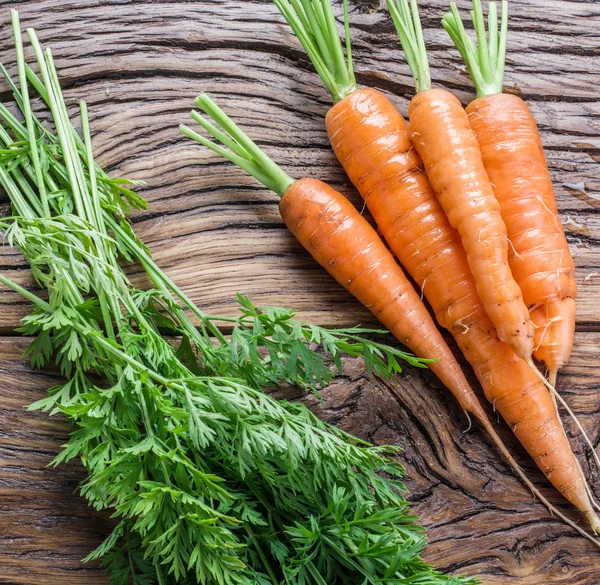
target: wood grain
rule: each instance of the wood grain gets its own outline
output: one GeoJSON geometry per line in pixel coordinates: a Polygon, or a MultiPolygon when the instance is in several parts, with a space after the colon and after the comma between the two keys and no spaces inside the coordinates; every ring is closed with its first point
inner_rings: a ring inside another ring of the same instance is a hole
{"type": "MultiPolygon", "coordinates": [[[[149,210],[135,216],[136,229],[151,248],[159,265],[208,313],[232,314],[236,290],[250,295],[256,303],[295,307],[303,318],[325,325],[372,324],[371,317],[311,260],[284,227],[277,209],[277,198],[240,171],[181,137],[176,126],[187,121],[194,96],[206,90],[292,175],[323,178],[361,204],[330,150],[322,121],[331,102],[306,57],[270,1],[241,0],[161,1],[40,0],[24,2],[0,1],[0,59],[14,74],[8,8],[18,6],[24,26],[35,27],[42,42],[51,44],[71,112],[82,97],[89,103],[94,145],[99,161],[113,175],[145,180],[149,210]]],[[[599,552],[555,519],[524,490],[477,427],[463,435],[467,422],[430,372],[410,370],[389,385],[369,377],[358,360],[347,360],[344,374],[326,391],[324,405],[299,395],[322,417],[372,441],[403,445],[413,505],[431,531],[426,557],[442,569],[479,575],[488,585],[600,585],[599,552]]],[[[600,229],[600,67],[599,2],[565,1],[512,0],[506,89],[526,98],[540,126],[561,214],[579,273],[578,331],[572,362],[560,380],[565,396],[597,444],[600,440],[600,381],[596,363],[600,338],[600,229]]],[[[27,341],[9,336],[30,307],[10,291],[0,295],[0,414],[0,583],[14,585],[106,584],[100,569],[78,561],[107,534],[110,522],[90,511],[74,492],[84,473],[74,464],[52,471],[45,467],[68,435],[63,421],[24,411],[23,406],[42,396],[56,375],[32,371],[20,357],[27,341]]],[[[383,0],[349,0],[358,81],[382,89],[405,114],[413,87],[383,0]]],[[[447,0],[423,1],[423,18],[435,83],[453,90],[465,104],[474,96],[465,71],[439,24],[447,0]]],[[[498,428],[530,475],[558,507],[577,517],[545,481],[503,424],[498,428]]],[[[0,246],[0,271],[31,286],[29,271],[18,251],[0,246]]],[[[599,477],[578,441],[573,441],[595,485],[599,477]]],[[[144,285],[141,273],[135,266],[129,269],[135,284],[144,285]]]]}

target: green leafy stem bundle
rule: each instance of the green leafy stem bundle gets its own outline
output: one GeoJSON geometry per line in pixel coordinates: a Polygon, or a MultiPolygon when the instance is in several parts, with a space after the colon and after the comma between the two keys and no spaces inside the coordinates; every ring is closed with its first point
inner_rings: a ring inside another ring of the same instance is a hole
{"type": "Polygon", "coordinates": [[[333,378],[324,356],[341,369],[341,355],[363,356],[369,369],[385,377],[400,371],[400,359],[424,368],[422,360],[361,335],[382,333],[360,328],[330,330],[294,321],[292,310],[273,308],[259,309],[241,295],[239,318],[206,316],[156,265],[124,215],[146,205],[126,179],[110,179],[94,161],[86,104],[80,103],[82,138],[71,124],[49,48],[43,52],[33,29],[27,31],[37,63],[37,74],[25,61],[18,13],[12,12],[19,83],[0,65],[16,102],[9,107],[0,103],[0,183],[10,198],[13,214],[0,220],[6,243],[19,247],[30,265],[36,282],[47,292],[47,301],[0,274],[0,282],[32,301],[35,308],[23,321],[22,332],[34,338],[27,352],[36,368],[55,361],[66,380],[30,408],[65,414],[74,429],[54,464],[79,457],[88,474],[80,489],[94,509],[110,509],[119,522],[104,543],[87,558],[102,558],[114,584],[247,584],[332,585],[340,583],[438,585],[474,582],[437,573],[419,558],[426,537],[408,509],[395,448],[371,446],[319,420],[303,405],[274,399],[260,390],[286,381],[316,390],[333,378]],[[139,261],[153,285],[150,290],[135,290],[118,261],[139,261]],[[30,90],[50,112],[52,124],[43,124],[32,111],[30,90]],[[233,333],[227,338],[216,324],[228,321],[233,333]]]}

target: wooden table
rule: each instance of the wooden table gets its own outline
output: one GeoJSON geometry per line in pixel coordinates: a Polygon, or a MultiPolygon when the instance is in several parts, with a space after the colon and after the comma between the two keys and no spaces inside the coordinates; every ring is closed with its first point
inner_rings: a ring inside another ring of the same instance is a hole
{"type": "MultiPolygon", "coordinates": [[[[371,324],[370,316],[314,263],[281,224],[276,197],[240,171],[179,136],[177,125],[187,121],[193,98],[205,89],[293,176],[315,176],[326,180],[360,203],[330,150],[322,121],[331,102],[304,53],[270,1],[216,0],[189,2],[42,0],[18,3],[24,26],[34,26],[43,42],[51,44],[70,108],[82,97],[89,102],[96,154],[109,173],[148,181],[142,193],[150,202],[149,210],[134,217],[137,231],[150,246],[158,262],[207,313],[234,313],[233,293],[246,292],[258,303],[295,307],[303,318],[326,325],[371,324]]],[[[402,445],[414,508],[430,531],[426,559],[444,570],[480,576],[489,585],[600,584],[600,552],[547,512],[515,478],[478,427],[469,431],[460,411],[431,373],[410,369],[387,385],[367,375],[358,360],[347,360],[345,372],[324,393],[323,405],[305,398],[320,416],[372,441],[402,445]]],[[[600,432],[600,378],[597,367],[600,338],[600,195],[599,2],[512,0],[506,90],[524,96],[538,120],[569,241],[579,271],[578,327],[572,361],[559,380],[564,395],[596,443],[600,432]]],[[[45,467],[68,436],[63,420],[23,410],[59,378],[55,372],[36,372],[20,357],[28,342],[12,332],[30,307],[15,295],[1,291],[0,302],[0,583],[36,585],[99,584],[108,582],[96,564],[84,565],[79,560],[108,533],[109,520],[90,511],[74,491],[84,474],[75,463],[51,471],[45,467]]],[[[413,87],[387,12],[376,0],[351,1],[354,49],[358,81],[384,90],[405,114],[413,87]]],[[[422,8],[434,83],[453,90],[465,104],[474,95],[466,73],[439,22],[447,0],[429,0],[422,8]]],[[[502,423],[498,429],[548,498],[573,517],[579,517],[547,483],[502,423]]],[[[8,11],[16,3],[1,0],[0,60],[14,70],[8,11]]],[[[31,283],[26,264],[15,250],[0,249],[2,271],[21,282],[31,283]]],[[[568,420],[566,425],[591,480],[597,485],[598,475],[568,420]]],[[[142,284],[134,266],[132,279],[142,284]]]]}

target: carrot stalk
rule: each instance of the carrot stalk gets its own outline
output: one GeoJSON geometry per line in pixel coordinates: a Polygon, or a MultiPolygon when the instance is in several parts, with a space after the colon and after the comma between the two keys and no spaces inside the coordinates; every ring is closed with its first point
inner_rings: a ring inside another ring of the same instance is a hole
{"type": "Polygon", "coordinates": [[[352,55],[348,21],[348,0],[343,0],[344,4],[346,49],[346,56],[344,56],[331,3],[331,0],[272,0],[292,28],[294,32],[309,55],[319,75],[336,103],[357,89],[352,63],[352,55]]]}
{"type": "Polygon", "coordinates": [[[442,24],[461,54],[475,85],[478,97],[502,93],[503,86],[508,24],[508,2],[504,0],[501,5],[501,14],[500,29],[498,33],[497,3],[489,2],[487,33],[490,39],[489,44],[486,39],[486,29],[481,2],[480,0],[474,0],[471,16],[477,34],[477,46],[467,33],[455,3],[450,4],[451,12],[442,18],[442,24]]]}
{"type": "Polygon", "coordinates": [[[408,65],[412,74],[417,92],[431,90],[431,80],[429,66],[417,7],[416,0],[411,0],[412,3],[410,7],[406,1],[393,0],[388,2],[388,8],[402,45],[408,65]]]}

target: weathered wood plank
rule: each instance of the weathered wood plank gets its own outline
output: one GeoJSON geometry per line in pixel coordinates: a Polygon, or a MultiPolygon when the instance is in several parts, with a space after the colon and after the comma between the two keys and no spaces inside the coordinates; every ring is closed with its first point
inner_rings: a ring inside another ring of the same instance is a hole
{"type": "MultiPolygon", "coordinates": [[[[150,245],[160,264],[207,312],[232,314],[234,292],[245,292],[260,304],[278,304],[297,308],[305,318],[325,324],[372,323],[372,319],[302,251],[285,229],[277,212],[277,198],[258,186],[254,180],[178,135],[177,124],[186,121],[194,96],[204,89],[212,93],[290,174],[319,176],[346,192],[357,205],[361,204],[330,150],[322,123],[330,101],[302,50],[270,2],[216,0],[202,3],[165,2],[89,2],[47,0],[20,4],[24,25],[36,27],[42,40],[51,44],[71,109],[83,96],[90,104],[95,147],[100,160],[112,173],[146,180],[150,209],[136,217],[138,231],[150,245]]],[[[592,24],[599,11],[598,4],[569,1],[553,4],[561,18],[548,14],[542,0],[514,0],[511,4],[510,60],[506,75],[507,87],[520,92],[529,102],[541,128],[562,215],[591,226],[589,237],[571,237],[581,280],[600,266],[595,250],[600,233],[597,225],[598,205],[592,199],[565,189],[562,185],[584,183],[590,196],[600,194],[599,150],[584,145],[600,138],[600,106],[596,96],[600,75],[593,62],[600,51],[600,34],[592,24]],[[579,238],[590,250],[576,249],[579,238]]],[[[359,80],[386,90],[404,113],[413,90],[389,15],[374,2],[354,2],[352,16],[355,57],[359,80]]],[[[424,6],[425,33],[430,45],[434,81],[454,90],[466,104],[473,91],[444,32],[438,26],[447,2],[436,0],[424,6]]],[[[584,328],[595,328],[600,321],[599,280],[590,280],[581,287],[578,318],[584,328]]],[[[0,332],[12,329],[28,308],[13,295],[1,292],[0,332]]],[[[21,282],[27,282],[28,272],[14,250],[0,249],[0,265],[21,282]]],[[[0,27],[0,59],[14,72],[9,26],[0,27]]],[[[8,23],[8,10],[2,10],[0,22],[8,23]]]]}
{"type": "MultiPolygon", "coordinates": [[[[460,410],[430,372],[409,368],[393,382],[386,384],[367,375],[360,361],[346,359],[344,373],[325,391],[323,404],[300,394],[285,397],[304,399],[319,416],[373,442],[401,445],[405,451],[401,457],[408,467],[408,484],[414,508],[430,531],[426,558],[440,568],[480,576],[487,585],[596,585],[600,561],[598,550],[550,515],[540,503],[535,501],[502,461],[483,433],[476,427],[464,434],[467,423],[460,410]]],[[[84,501],[73,493],[83,477],[83,469],[72,463],[53,470],[46,467],[67,437],[67,430],[61,418],[25,411],[23,406],[42,397],[57,376],[34,371],[20,358],[27,340],[0,338],[0,475],[0,583],[14,585],[88,583],[94,585],[108,582],[97,567],[79,562],[109,531],[109,521],[86,507],[84,501]]],[[[572,363],[560,379],[565,396],[596,444],[600,439],[600,387],[594,362],[600,342],[600,333],[578,334],[572,363]]],[[[525,469],[552,502],[575,519],[578,514],[550,487],[517,443],[509,429],[502,423],[497,427],[525,469]]],[[[573,440],[574,449],[582,456],[581,441],[573,440]]],[[[594,469],[592,479],[597,481],[598,473],[594,469]]],[[[570,433],[574,426],[565,422],[570,433]]]]}

